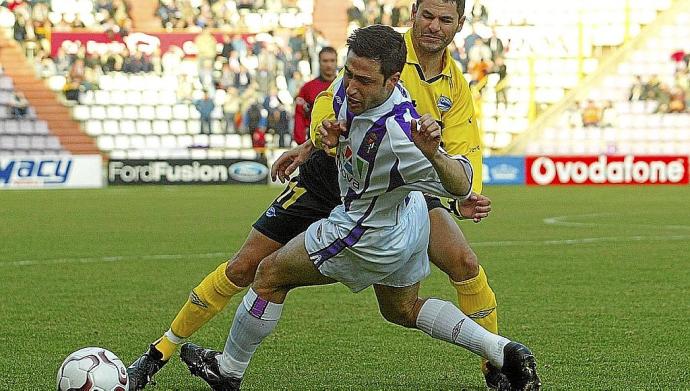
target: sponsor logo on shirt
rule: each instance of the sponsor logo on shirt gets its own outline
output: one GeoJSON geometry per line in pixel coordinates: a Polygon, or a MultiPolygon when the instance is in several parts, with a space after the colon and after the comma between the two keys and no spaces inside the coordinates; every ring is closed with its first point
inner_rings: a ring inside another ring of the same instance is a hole
{"type": "Polygon", "coordinates": [[[445,112],[449,111],[452,106],[452,102],[450,98],[447,97],[442,95],[439,99],[437,103],[437,106],[441,112],[445,112]]]}
{"type": "Polygon", "coordinates": [[[343,148],[339,149],[338,158],[339,165],[341,176],[346,179],[351,187],[356,190],[360,190],[360,184],[355,177],[354,173],[353,164],[353,152],[349,144],[343,148]]]}

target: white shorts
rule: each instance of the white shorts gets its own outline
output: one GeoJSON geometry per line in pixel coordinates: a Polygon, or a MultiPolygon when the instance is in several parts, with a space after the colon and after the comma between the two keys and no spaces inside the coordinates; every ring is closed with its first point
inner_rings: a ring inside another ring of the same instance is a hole
{"type": "Polygon", "coordinates": [[[345,213],[342,205],[333,210],[330,217],[313,223],[305,232],[305,245],[311,259],[322,274],[338,281],[349,287],[354,292],[358,292],[374,284],[396,287],[410,286],[420,281],[430,273],[427,251],[429,236],[429,221],[426,203],[420,193],[412,193],[407,212],[400,219],[399,224],[393,227],[377,228],[364,227],[352,223],[346,224],[334,215],[345,213]]]}

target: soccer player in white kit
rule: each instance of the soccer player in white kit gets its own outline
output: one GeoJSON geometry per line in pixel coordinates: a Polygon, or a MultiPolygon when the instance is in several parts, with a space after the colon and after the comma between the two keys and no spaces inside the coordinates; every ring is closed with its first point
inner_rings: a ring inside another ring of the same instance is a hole
{"type": "Polygon", "coordinates": [[[510,381],[506,389],[538,389],[540,385],[533,356],[525,346],[486,331],[448,301],[418,298],[419,282],[430,273],[427,249],[429,237],[429,222],[426,204],[420,191],[462,200],[471,194],[472,168],[465,156],[449,157],[440,147],[441,128],[427,115],[419,117],[406,91],[398,82],[407,55],[403,37],[388,26],[374,25],[357,30],[348,39],[349,50],[343,79],[336,80],[334,106],[339,122],[325,124],[323,136],[325,145],[336,148],[342,204],[335,208],[328,218],[316,222],[284,247],[263,260],[258,268],[253,287],[249,289],[237,311],[223,353],[205,349],[190,343],[182,346],[181,357],[193,374],[202,378],[215,390],[238,390],[245,371],[257,347],[276,327],[288,291],[294,287],[342,282],[356,293],[373,284],[382,315],[389,321],[407,327],[415,327],[434,337],[463,347],[485,358],[504,373],[510,381]],[[424,131],[417,131],[417,122],[423,125],[424,131]]]}

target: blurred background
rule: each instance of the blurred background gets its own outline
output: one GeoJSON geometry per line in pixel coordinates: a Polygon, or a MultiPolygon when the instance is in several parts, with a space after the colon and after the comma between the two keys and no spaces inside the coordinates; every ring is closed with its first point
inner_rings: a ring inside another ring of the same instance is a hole
{"type": "MultiPolygon", "coordinates": [[[[319,75],[318,51],[329,45],[337,49],[342,67],[345,38],[354,28],[373,23],[389,24],[405,32],[409,24],[411,0],[328,1],[324,0],[32,0],[4,1],[0,9],[0,66],[0,157],[100,155],[104,160],[227,159],[270,160],[294,143],[295,98],[303,84],[319,75]]],[[[449,49],[469,80],[483,137],[485,156],[578,156],[623,155],[686,156],[690,153],[690,74],[690,2],[629,0],[561,2],[544,1],[468,0],[466,6],[467,22],[449,49]]],[[[507,179],[522,182],[522,161],[516,167],[499,169],[493,179],[488,169],[485,181],[507,179]]]]}

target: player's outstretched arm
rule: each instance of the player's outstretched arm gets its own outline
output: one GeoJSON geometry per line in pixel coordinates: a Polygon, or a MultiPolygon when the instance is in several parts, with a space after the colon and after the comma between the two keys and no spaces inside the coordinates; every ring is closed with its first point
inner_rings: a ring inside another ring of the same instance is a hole
{"type": "Polygon", "coordinates": [[[463,165],[440,150],[441,134],[441,128],[430,115],[426,114],[419,118],[419,127],[417,120],[412,119],[411,126],[411,134],[414,143],[417,147],[431,163],[437,173],[442,184],[446,191],[456,196],[461,197],[469,196],[471,190],[472,180],[472,174],[467,172],[463,165]]]}
{"type": "Polygon", "coordinates": [[[298,167],[306,161],[314,149],[314,146],[311,140],[306,140],[304,143],[283,153],[273,164],[271,168],[271,177],[273,181],[279,179],[282,184],[291,179],[290,177],[298,167]]]}

